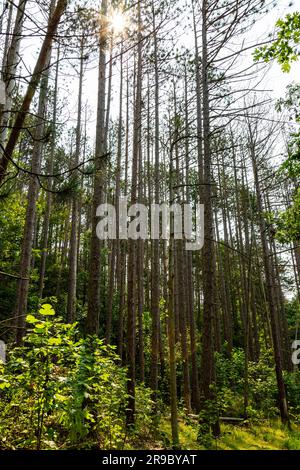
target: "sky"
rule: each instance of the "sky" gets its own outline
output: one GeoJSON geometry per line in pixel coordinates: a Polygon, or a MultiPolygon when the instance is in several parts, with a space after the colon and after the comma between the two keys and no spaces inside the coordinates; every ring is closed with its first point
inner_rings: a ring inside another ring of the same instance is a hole
{"type": "MultiPolygon", "coordinates": [[[[293,81],[300,81],[300,61],[293,63],[290,73],[283,73],[280,66],[276,63],[273,63],[270,68],[265,77],[264,84],[264,88],[272,90],[273,97],[278,98],[284,96],[285,92],[286,86],[293,81]]],[[[272,33],[274,30],[274,26],[277,20],[283,17],[287,14],[299,10],[300,4],[297,9],[298,0],[294,1],[292,6],[288,6],[292,3],[290,0],[278,0],[278,6],[268,13],[268,15],[263,18],[258,20],[252,30],[251,34],[252,38],[256,37],[263,40],[268,33],[272,33]]]]}
{"type": "MultiPolygon", "coordinates": [[[[259,90],[266,90],[274,102],[279,98],[285,95],[286,86],[293,81],[300,80],[300,62],[296,62],[292,66],[290,73],[283,73],[280,67],[277,63],[272,63],[264,72],[264,77],[259,85],[259,90]]],[[[278,5],[267,14],[262,17],[257,19],[251,30],[246,36],[246,43],[252,44],[265,41],[269,33],[272,33],[277,19],[285,16],[286,14],[297,10],[296,2],[291,6],[291,0],[279,0],[278,5]]],[[[90,130],[95,123],[95,114],[97,95],[97,69],[95,68],[87,73],[85,79],[85,95],[92,110],[90,117],[89,126],[90,130]]],[[[182,37],[181,42],[192,51],[194,48],[194,43],[193,32],[182,37]]],[[[115,93],[111,108],[111,116],[116,117],[118,113],[118,99],[115,93]]],[[[243,62],[248,63],[252,63],[252,50],[250,50],[240,57],[240,62],[243,66],[243,62]]]]}
{"type": "MultiPolygon", "coordinates": [[[[299,81],[300,73],[300,62],[296,62],[292,66],[290,73],[283,73],[279,65],[276,63],[271,64],[264,72],[264,76],[262,81],[259,85],[259,90],[268,90],[268,94],[276,101],[280,97],[284,97],[286,86],[293,81],[299,81]]],[[[275,23],[278,18],[283,17],[289,12],[297,10],[297,0],[291,5],[291,0],[279,0],[277,7],[273,8],[268,14],[257,19],[255,24],[245,38],[246,44],[252,44],[266,40],[268,34],[273,32],[275,23]]],[[[77,86],[78,81],[73,70],[69,67],[67,74],[64,79],[60,83],[61,94],[68,97],[68,106],[64,107],[64,112],[61,118],[64,121],[71,127],[76,125],[77,102],[77,86]]],[[[88,103],[89,113],[88,133],[93,138],[95,131],[95,116],[97,104],[97,82],[98,78],[97,65],[96,59],[94,65],[85,75],[84,84],[84,100],[88,103]]],[[[27,38],[22,43],[22,48],[26,67],[33,69],[36,58],[37,45],[34,39],[27,38]]],[[[194,40],[192,31],[191,30],[181,37],[180,42],[192,51],[194,50],[194,40]]],[[[111,107],[111,117],[117,117],[118,113],[118,95],[115,91],[111,107]]],[[[240,56],[240,65],[252,63],[252,49],[240,56]]],[[[30,8],[34,8],[34,2],[30,1],[30,8]]],[[[118,89],[118,79],[113,81],[118,89]]],[[[33,19],[38,21],[38,16],[33,19]]],[[[115,72],[119,69],[117,65],[115,72]]]]}

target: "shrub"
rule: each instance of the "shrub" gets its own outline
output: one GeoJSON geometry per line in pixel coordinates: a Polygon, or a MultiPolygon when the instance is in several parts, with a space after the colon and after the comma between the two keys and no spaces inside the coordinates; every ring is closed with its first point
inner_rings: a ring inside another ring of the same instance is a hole
{"type": "Polygon", "coordinates": [[[10,351],[7,364],[0,364],[0,445],[1,449],[64,448],[74,447],[122,448],[125,438],[125,413],[127,397],[126,388],[126,370],[120,366],[118,357],[111,348],[95,337],[89,337],[85,339],[78,339],[77,324],[65,324],[54,316],[55,312],[51,306],[46,304],[39,311],[38,315],[28,315],[26,319],[30,328],[26,336],[22,347],[15,348],[10,351]]]}

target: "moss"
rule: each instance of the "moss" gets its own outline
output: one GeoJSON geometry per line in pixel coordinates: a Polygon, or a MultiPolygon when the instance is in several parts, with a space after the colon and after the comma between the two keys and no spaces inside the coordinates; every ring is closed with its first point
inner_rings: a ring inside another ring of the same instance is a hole
{"type": "MultiPolygon", "coordinates": [[[[219,440],[213,442],[213,446],[209,449],[228,450],[300,450],[300,426],[293,423],[292,430],[287,430],[277,419],[272,421],[264,422],[257,424],[250,424],[247,426],[237,426],[226,424],[222,424],[221,428],[222,434],[219,440]]],[[[182,417],[179,421],[179,427],[180,441],[182,449],[197,450],[205,449],[197,443],[197,422],[193,421],[186,422],[182,417]]],[[[160,431],[161,433],[163,446],[167,447],[171,447],[171,431],[169,419],[162,420],[160,431]]]]}

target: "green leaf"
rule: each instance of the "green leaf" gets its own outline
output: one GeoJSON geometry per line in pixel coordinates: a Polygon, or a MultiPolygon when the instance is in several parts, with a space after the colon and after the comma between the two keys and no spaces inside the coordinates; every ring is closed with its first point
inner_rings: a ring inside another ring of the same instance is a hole
{"type": "Polygon", "coordinates": [[[9,382],[5,381],[1,383],[0,384],[0,389],[2,389],[9,388],[11,385],[9,382]]]}
{"type": "Polygon", "coordinates": [[[55,315],[55,311],[51,305],[49,304],[43,304],[41,308],[40,310],[39,308],[39,313],[42,315],[48,316],[55,315]]]}
{"type": "Polygon", "coordinates": [[[38,319],[34,316],[30,314],[26,316],[26,322],[28,323],[32,323],[30,324],[38,322],[38,319]]]}
{"type": "Polygon", "coordinates": [[[60,345],[62,342],[61,338],[50,338],[49,340],[49,344],[52,345],[60,345]]]}
{"type": "Polygon", "coordinates": [[[58,402],[66,402],[68,399],[68,397],[58,393],[56,393],[54,397],[58,402]]]}
{"type": "Polygon", "coordinates": [[[291,67],[290,63],[286,62],[285,61],[282,65],[282,68],[283,72],[287,73],[290,72],[291,67]]]}

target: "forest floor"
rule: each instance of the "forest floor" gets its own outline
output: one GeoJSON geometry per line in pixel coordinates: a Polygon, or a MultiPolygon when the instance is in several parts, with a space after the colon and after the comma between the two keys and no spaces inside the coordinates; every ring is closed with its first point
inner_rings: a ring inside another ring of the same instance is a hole
{"type": "MultiPolygon", "coordinates": [[[[300,424],[293,424],[291,430],[285,429],[279,421],[273,421],[266,421],[260,424],[246,424],[241,425],[221,424],[221,437],[213,442],[208,448],[211,450],[300,450],[300,424]]],[[[205,450],[206,448],[197,442],[197,427],[194,423],[188,424],[181,419],[179,423],[179,428],[181,448],[185,450],[205,450]]],[[[161,421],[160,432],[161,438],[156,441],[150,440],[147,442],[143,443],[144,447],[155,450],[170,448],[171,436],[171,429],[169,420],[166,419],[161,421]]]]}

